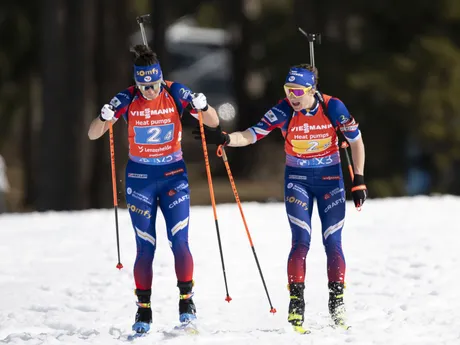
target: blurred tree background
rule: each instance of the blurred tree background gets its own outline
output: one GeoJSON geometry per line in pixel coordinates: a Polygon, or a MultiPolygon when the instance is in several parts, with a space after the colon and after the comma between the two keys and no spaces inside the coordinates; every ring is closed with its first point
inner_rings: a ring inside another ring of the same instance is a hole
{"type": "MultiPolygon", "coordinates": [[[[322,33],[322,44],[315,48],[321,91],[341,98],[360,123],[367,152],[365,176],[372,197],[381,197],[439,193],[460,194],[460,117],[460,2],[456,0],[373,0],[320,0],[177,0],[173,2],[164,0],[25,0],[21,1],[3,0],[0,4],[0,151],[5,160],[11,189],[7,197],[9,211],[58,210],[110,207],[112,203],[109,147],[107,136],[95,142],[87,140],[87,128],[103,104],[108,102],[117,92],[132,84],[129,48],[133,43],[133,35],[141,42],[135,16],[152,12],[151,42],[160,59],[166,77],[176,67],[168,49],[166,32],[169,26],[185,16],[194,18],[200,27],[225,29],[230,38],[227,47],[231,53],[229,86],[234,94],[238,111],[234,123],[221,123],[226,130],[243,130],[257,122],[269,107],[283,97],[283,82],[290,65],[309,61],[308,43],[296,28],[322,33]]],[[[274,133],[256,146],[228,150],[229,158],[243,200],[282,200],[284,159],[281,134],[274,133]]],[[[199,143],[191,139],[191,125],[184,135],[184,152],[191,179],[192,204],[205,204],[209,202],[202,151],[199,143]]],[[[115,143],[120,195],[123,202],[124,167],[127,157],[126,125],[120,123],[115,126],[115,143]]],[[[233,198],[223,166],[210,149],[218,202],[232,202],[233,198]]]]}

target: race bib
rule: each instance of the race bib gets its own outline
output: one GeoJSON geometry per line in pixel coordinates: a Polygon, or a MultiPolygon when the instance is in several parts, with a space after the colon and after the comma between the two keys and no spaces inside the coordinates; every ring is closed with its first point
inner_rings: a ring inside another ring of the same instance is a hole
{"type": "Polygon", "coordinates": [[[323,139],[309,140],[291,140],[292,147],[294,152],[298,154],[318,153],[326,150],[330,147],[332,143],[331,141],[332,137],[328,137],[323,139]]]}

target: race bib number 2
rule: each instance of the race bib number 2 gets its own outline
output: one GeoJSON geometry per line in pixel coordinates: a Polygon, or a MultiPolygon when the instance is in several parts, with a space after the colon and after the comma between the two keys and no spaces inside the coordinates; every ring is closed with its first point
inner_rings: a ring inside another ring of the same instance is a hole
{"type": "Polygon", "coordinates": [[[327,149],[331,146],[331,139],[330,137],[328,138],[321,139],[315,140],[293,140],[291,141],[293,148],[294,153],[303,154],[314,153],[321,152],[327,149]]]}
{"type": "Polygon", "coordinates": [[[136,144],[147,145],[164,144],[169,142],[173,140],[174,136],[174,123],[162,125],[156,126],[135,126],[134,129],[135,135],[134,140],[136,144]]]}

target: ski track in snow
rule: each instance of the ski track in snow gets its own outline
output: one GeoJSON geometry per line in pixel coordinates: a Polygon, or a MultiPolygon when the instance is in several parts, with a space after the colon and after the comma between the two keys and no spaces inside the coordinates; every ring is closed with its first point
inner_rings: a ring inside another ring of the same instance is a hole
{"type": "MultiPolygon", "coordinates": [[[[227,303],[213,214],[211,207],[193,207],[190,222],[190,245],[195,262],[195,299],[200,335],[172,337],[164,335],[178,323],[178,294],[172,256],[165,233],[164,221],[160,212],[157,222],[157,249],[155,258],[152,303],[154,321],[150,335],[133,340],[137,344],[182,344],[186,341],[195,344],[328,344],[460,345],[459,251],[460,225],[455,213],[460,211],[460,198],[449,196],[368,200],[360,213],[347,201],[347,217],[343,234],[343,243],[347,266],[345,302],[351,331],[336,330],[328,326],[326,259],[321,241],[320,224],[315,205],[311,247],[307,258],[306,309],[304,325],[313,331],[309,336],[293,333],[287,322],[288,297],[286,271],[287,257],[290,247],[290,232],[283,204],[244,203],[243,208],[276,314],[272,315],[237,206],[233,204],[217,206],[229,291],[232,301],[227,303]]],[[[135,257],[134,233],[126,210],[119,211],[122,271],[116,270],[117,257],[113,210],[91,210],[79,212],[55,212],[0,215],[0,344],[118,344],[131,343],[127,340],[136,310],[132,267],[135,257]]]]}

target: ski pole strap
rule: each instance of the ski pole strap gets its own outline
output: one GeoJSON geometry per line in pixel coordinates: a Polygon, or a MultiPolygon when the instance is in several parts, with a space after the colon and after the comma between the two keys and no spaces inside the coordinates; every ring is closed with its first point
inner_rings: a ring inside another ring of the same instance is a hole
{"type": "Polygon", "coordinates": [[[362,184],[363,185],[360,185],[352,187],[351,191],[354,192],[354,191],[363,190],[367,189],[366,185],[362,184]]]}

